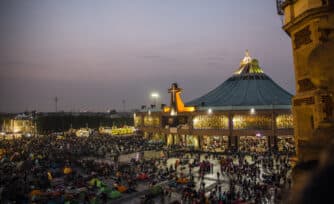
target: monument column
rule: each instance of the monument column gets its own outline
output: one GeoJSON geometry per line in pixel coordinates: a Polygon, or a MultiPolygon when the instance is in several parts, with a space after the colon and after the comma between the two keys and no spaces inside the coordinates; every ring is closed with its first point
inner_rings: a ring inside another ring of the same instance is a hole
{"type": "Polygon", "coordinates": [[[269,137],[268,135],[268,144],[269,146],[268,145],[269,150],[274,150],[274,151],[278,150],[277,141],[277,128],[276,119],[276,115],[274,107],[274,105],[271,106],[273,106],[272,109],[271,119],[272,121],[272,133],[269,137]]]}
{"type": "Polygon", "coordinates": [[[238,136],[235,136],[233,133],[233,115],[234,114],[230,113],[228,115],[228,126],[229,130],[228,141],[228,149],[233,150],[238,150],[238,136]]]}

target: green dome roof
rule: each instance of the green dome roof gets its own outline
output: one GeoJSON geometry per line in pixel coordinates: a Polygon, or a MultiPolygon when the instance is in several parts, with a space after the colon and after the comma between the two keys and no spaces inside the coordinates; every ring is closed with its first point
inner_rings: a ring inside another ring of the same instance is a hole
{"type": "Polygon", "coordinates": [[[241,61],[240,66],[234,73],[234,75],[229,78],[216,88],[206,94],[187,103],[187,105],[206,107],[242,106],[246,107],[251,106],[267,106],[274,105],[278,107],[277,105],[284,105],[291,106],[292,95],[277,84],[268,76],[261,69],[257,60],[250,57],[247,50],[245,58],[241,61]]]}

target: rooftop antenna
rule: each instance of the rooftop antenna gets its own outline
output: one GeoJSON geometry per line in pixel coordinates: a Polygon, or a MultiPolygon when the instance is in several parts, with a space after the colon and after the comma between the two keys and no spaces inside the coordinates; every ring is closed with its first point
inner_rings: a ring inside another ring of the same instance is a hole
{"type": "Polygon", "coordinates": [[[58,98],[57,95],[54,99],[55,105],[55,112],[57,112],[58,108],[58,98]]]}

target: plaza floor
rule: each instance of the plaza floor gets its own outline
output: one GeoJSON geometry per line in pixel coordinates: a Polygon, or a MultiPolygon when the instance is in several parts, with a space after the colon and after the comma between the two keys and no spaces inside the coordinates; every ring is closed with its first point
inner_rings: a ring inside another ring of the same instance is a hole
{"type": "MultiPolygon", "coordinates": [[[[220,160],[212,157],[206,158],[206,155],[202,154],[200,157],[200,161],[206,160],[210,161],[213,165],[213,171],[204,175],[204,180],[202,181],[200,177],[199,172],[199,167],[195,167],[191,170],[194,176],[195,186],[195,190],[199,190],[201,182],[205,182],[205,187],[206,193],[210,191],[218,185],[221,187],[222,191],[228,191],[229,187],[229,178],[225,173],[221,174],[219,181],[217,177],[217,172],[220,172],[220,163],[219,165],[220,160]]],[[[136,189],[138,192],[126,195],[124,195],[119,199],[112,202],[113,203],[126,203],[133,204],[142,203],[142,199],[145,193],[148,189],[148,183],[139,183],[136,189]]],[[[154,203],[169,203],[176,200],[181,200],[181,192],[177,191],[176,192],[172,192],[171,197],[167,197],[163,198],[160,197],[153,199],[154,203]]],[[[189,175],[189,170],[188,165],[180,165],[177,169],[178,176],[182,173],[184,175],[189,175]]],[[[180,159],[175,157],[167,159],[167,165],[163,167],[168,167],[175,164],[176,160],[180,159]]],[[[263,203],[274,203],[273,197],[273,193],[271,198],[264,198],[263,203]]],[[[265,173],[267,174],[272,172],[268,172],[262,168],[261,169],[260,177],[258,179],[259,182],[261,182],[262,174],[265,173]]],[[[250,157],[246,157],[247,162],[251,163],[253,162],[250,157]]],[[[234,160],[233,163],[238,164],[238,160],[234,160]]],[[[192,157],[189,161],[190,162],[194,161],[192,157]]],[[[237,189],[241,187],[236,186],[237,189]]]]}

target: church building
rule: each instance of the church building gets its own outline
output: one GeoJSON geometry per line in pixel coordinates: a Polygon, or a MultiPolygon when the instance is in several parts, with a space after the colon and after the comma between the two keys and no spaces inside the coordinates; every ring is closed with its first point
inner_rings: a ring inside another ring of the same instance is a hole
{"type": "Polygon", "coordinates": [[[225,151],[229,149],[244,151],[266,151],[270,149],[282,150],[285,148],[293,148],[293,119],[291,111],[291,103],[292,95],[285,90],[276,83],[267,75],[263,71],[260,67],[257,59],[252,59],[247,51],[245,57],[241,60],[239,68],[234,72],[232,76],[217,87],[204,95],[185,103],[182,101],[181,94],[182,90],[177,83],[173,83],[168,90],[170,94],[170,105],[159,108],[145,109],[134,113],[134,117],[135,125],[145,137],[155,140],[159,140],[169,145],[179,145],[190,148],[199,149],[207,151],[225,151]]]}

